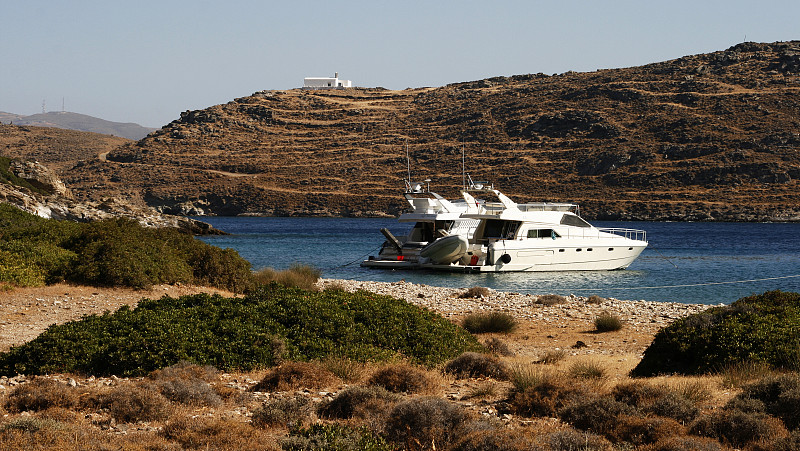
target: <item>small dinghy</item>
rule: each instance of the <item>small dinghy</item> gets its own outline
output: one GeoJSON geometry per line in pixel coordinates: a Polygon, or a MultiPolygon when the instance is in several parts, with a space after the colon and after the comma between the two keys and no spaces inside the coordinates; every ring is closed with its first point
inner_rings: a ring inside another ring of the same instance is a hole
{"type": "Polygon", "coordinates": [[[420,256],[428,259],[435,264],[449,264],[462,258],[466,253],[468,246],[468,242],[467,238],[461,235],[452,235],[439,238],[422,248],[420,252],[420,256]]]}

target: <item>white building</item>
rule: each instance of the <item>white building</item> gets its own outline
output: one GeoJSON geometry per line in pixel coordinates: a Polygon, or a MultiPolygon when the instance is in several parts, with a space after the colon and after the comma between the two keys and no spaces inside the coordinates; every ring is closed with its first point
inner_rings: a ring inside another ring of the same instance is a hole
{"type": "Polygon", "coordinates": [[[338,72],[336,72],[333,78],[317,77],[308,77],[304,79],[304,88],[317,89],[351,88],[352,84],[351,80],[340,80],[338,77],[338,72]]]}

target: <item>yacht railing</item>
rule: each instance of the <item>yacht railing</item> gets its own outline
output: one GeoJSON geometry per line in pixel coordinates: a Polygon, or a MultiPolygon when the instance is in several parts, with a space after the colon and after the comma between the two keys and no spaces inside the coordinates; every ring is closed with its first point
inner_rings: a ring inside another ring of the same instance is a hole
{"type": "MultiPolygon", "coordinates": [[[[522,212],[551,211],[572,212],[578,214],[578,206],[574,204],[544,203],[530,203],[526,204],[516,204],[517,208],[522,212]]],[[[507,209],[502,203],[483,203],[480,207],[479,214],[490,215],[500,215],[507,209]]]]}
{"type": "Polygon", "coordinates": [[[637,229],[619,228],[599,228],[598,230],[601,232],[609,233],[625,238],[633,240],[643,241],[647,241],[646,236],[646,231],[637,229]]]}

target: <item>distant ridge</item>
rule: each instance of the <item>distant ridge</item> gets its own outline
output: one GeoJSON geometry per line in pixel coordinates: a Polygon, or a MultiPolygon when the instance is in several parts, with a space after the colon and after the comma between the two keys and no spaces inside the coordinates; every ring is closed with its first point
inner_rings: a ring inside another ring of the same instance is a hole
{"type": "Polygon", "coordinates": [[[31,126],[53,127],[71,130],[84,131],[118,136],[133,140],[140,140],[156,129],[145,127],[135,123],[124,123],[114,122],[82,114],[69,112],[48,112],[26,116],[9,113],[0,112],[0,122],[8,124],[31,126]]]}

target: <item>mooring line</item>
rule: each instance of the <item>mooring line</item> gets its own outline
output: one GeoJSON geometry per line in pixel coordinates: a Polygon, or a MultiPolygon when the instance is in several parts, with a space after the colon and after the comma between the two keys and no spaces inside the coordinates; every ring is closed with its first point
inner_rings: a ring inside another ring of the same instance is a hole
{"type": "Polygon", "coordinates": [[[733,284],[756,282],[763,281],[796,278],[800,277],[800,273],[796,275],[780,276],[776,277],[742,280],[733,281],[713,282],[690,284],[667,285],[659,286],[622,287],[594,288],[583,288],[573,289],[569,291],[591,291],[614,290],[627,290],[650,289],[675,288],[707,286],[733,284]]]}

